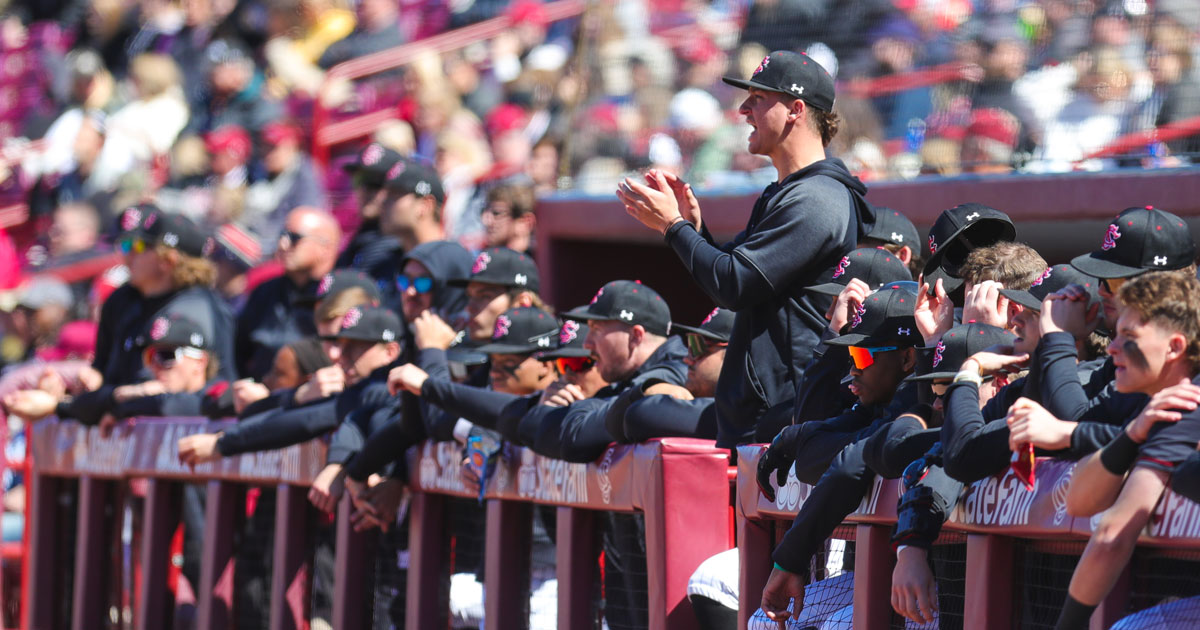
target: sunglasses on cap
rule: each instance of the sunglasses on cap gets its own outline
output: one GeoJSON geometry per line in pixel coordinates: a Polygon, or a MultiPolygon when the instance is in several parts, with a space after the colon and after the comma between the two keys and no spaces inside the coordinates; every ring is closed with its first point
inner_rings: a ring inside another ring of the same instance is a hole
{"type": "Polygon", "coordinates": [[[708,339],[703,336],[696,333],[688,333],[685,338],[690,357],[693,359],[698,359],[709,354],[722,347],[726,347],[728,343],[708,339]]]}
{"type": "Polygon", "coordinates": [[[862,370],[874,364],[874,355],[878,353],[897,350],[898,346],[870,347],[851,346],[847,349],[856,368],[862,370]]]}
{"type": "Polygon", "coordinates": [[[595,362],[593,358],[589,356],[581,357],[562,357],[554,359],[554,364],[560,373],[565,374],[569,372],[574,373],[580,373],[592,368],[595,362]]]}
{"type": "Polygon", "coordinates": [[[148,350],[147,352],[150,362],[161,367],[168,368],[172,367],[176,362],[180,361],[185,357],[196,359],[204,358],[205,354],[203,350],[196,348],[183,346],[172,348],[157,348],[148,350]]]}
{"type": "Polygon", "coordinates": [[[419,294],[427,293],[432,290],[433,279],[429,276],[412,277],[405,275],[398,275],[395,279],[396,288],[401,292],[406,292],[411,287],[419,294]]]}
{"type": "Polygon", "coordinates": [[[119,241],[118,247],[122,254],[128,255],[131,254],[139,254],[145,252],[147,248],[147,244],[145,240],[141,238],[127,238],[119,241]]]}

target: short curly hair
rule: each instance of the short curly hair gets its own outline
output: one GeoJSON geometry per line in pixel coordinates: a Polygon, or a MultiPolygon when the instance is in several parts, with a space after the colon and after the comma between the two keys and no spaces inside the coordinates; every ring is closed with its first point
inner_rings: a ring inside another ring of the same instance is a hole
{"type": "Polygon", "coordinates": [[[1182,334],[1187,340],[1185,356],[1193,373],[1200,371],[1200,282],[1194,277],[1171,272],[1151,272],[1136,277],[1120,287],[1119,296],[1123,309],[1132,310],[1143,323],[1154,323],[1168,330],[1182,334]]]}
{"type": "Polygon", "coordinates": [[[960,278],[975,285],[987,280],[999,282],[1007,289],[1018,290],[1027,290],[1042,276],[1048,266],[1045,260],[1032,248],[1025,244],[1005,241],[990,246],[972,250],[959,270],[960,278]]]}

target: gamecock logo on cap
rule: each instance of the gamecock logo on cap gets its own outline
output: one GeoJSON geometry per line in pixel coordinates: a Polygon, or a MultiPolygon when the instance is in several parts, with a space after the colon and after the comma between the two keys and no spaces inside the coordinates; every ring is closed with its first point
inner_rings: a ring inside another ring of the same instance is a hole
{"type": "Polygon", "coordinates": [[[497,318],[492,338],[494,340],[499,339],[508,335],[512,324],[510,318],[504,315],[502,315],[497,318]]]}
{"type": "Polygon", "coordinates": [[[762,60],[753,73],[753,76],[756,76],[765,70],[768,66],[770,57],[768,55],[762,60]]]}
{"type": "Polygon", "coordinates": [[[848,256],[844,256],[838,263],[832,276],[833,279],[837,279],[845,273],[850,263],[848,256]]]}
{"type": "Polygon", "coordinates": [[[472,268],[472,274],[478,274],[486,270],[491,261],[490,255],[486,252],[481,252],[476,259],[472,268]]]}
{"type": "Polygon", "coordinates": [[[1041,276],[1032,283],[1031,287],[1039,286],[1047,279],[1052,275],[1052,267],[1047,267],[1041,276]]]}
{"type": "Polygon", "coordinates": [[[701,323],[700,325],[703,326],[711,322],[714,317],[720,312],[720,308],[718,307],[713,309],[701,323]]]}
{"type": "Polygon", "coordinates": [[[1118,226],[1115,224],[1110,224],[1102,245],[1102,250],[1106,251],[1116,247],[1116,242],[1121,236],[1118,226]]]}
{"type": "Polygon", "coordinates": [[[939,340],[938,344],[936,345],[932,363],[932,367],[937,367],[942,362],[944,353],[946,348],[943,342],[939,340]]]}
{"type": "Polygon", "coordinates": [[[858,305],[852,318],[851,323],[851,328],[855,328],[862,323],[862,319],[865,314],[867,309],[865,305],[858,305]]]}
{"type": "Polygon", "coordinates": [[[936,253],[938,246],[933,235],[930,235],[928,243],[929,250],[931,254],[936,253]]]}
{"type": "Polygon", "coordinates": [[[559,341],[561,345],[566,345],[575,340],[578,337],[579,325],[577,321],[569,320],[564,323],[559,336],[559,341]]]}
{"type": "Polygon", "coordinates": [[[383,156],[383,149],[379,144],[371,143],[364,151],[362,158],[363,165],[367,166],[371,166],[377,163],[383,156]]]}
{"type": "Polygon", "coordinates": [[[341,328],[346,329],[352,328],[360,322],[362,317],[362,312],[358,307],[354,307],[347,311],[343,318],[341,328]]]}
{"type": "Polygon", "coordinates": [[[121,226],[124,231],[129,231],[135,229],[141,221],[142,215],[141,211],[136,208],[128,208],[122,217],[121,226]]]}
{"type": "Polygon", "coordinates": [[[598,291],[592,299],[589,304],[595,304],[603,294],[604,292],[603,287],[598,290],[598,291]]]}
{"type": "Polygon", "coordinates": [[[327,273],[322,279],[317,290],[317,295],[322,296],[328,293],[332,286],[334,279],[332,273],[327,273]]]}
{"type": "Polygon", "coordinates": [[[151,339],[156,341],[164,338],[167,334],[169,330],[169,323],[168,319],[164,317],[157,318],[151,327],[150,334],[151,339]]]}

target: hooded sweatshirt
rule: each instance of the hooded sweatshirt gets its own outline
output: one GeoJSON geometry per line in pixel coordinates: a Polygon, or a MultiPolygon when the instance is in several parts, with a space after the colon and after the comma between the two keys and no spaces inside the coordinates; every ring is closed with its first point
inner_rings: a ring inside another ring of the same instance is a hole
{"type": "Polygon", "coordinates": [[[716,394],[719,447],[730,447],[752,440],[757,420],[770,407],[793,397],[801,376],[828,323],[823,316],[830,298],[806,293],[803,289],[818,283],[820,274],[856,247],[859,239],[874,224],[874,212],[864,199],[866,188],[838,159],[826,159],[814,163],[767,187],[755,203],[745,230],[725,245],[717,246],[706,228],[698,232],[690,222],[678,221],[666,231],[665,239],[703,290],[718,306],[737,312],[716,394]]]}

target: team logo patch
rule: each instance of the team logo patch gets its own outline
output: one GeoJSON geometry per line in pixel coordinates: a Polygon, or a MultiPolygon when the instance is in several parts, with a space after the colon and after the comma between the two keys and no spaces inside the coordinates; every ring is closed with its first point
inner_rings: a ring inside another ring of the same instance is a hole
{"type": "Polygon", "coordinates": [[[719,313],[720,309],[719,307],[713,309],[706,318],[702,321],[700,325],[703,326],[711,322],[714,317],[719,313]]]}
{"type": "Polygon", "coordinates": [[[493,341],[499,339],[508,335],[512,324],[510,318],[504,315],[500,315],[497,319],[492,337],[493,341]]]}
{"type": "Polygon", "coordinates": [[[318,296],[323,296],[327,294],[332,287],[334,279],[333,275],[331,273],[327,273],[322,279],[318,286],[317,293],[318,296]]]}
{"type": "Polygon", "coordinates": [[[486,252],[481,252],[476,259],[473,265],[471,273],[474,274],[479,274],[486,270],[491,261],[490,255],[486,252]]]}
{"type": "Polygon", "coordinates": [[[834,272],[832,276],[833,279],[837,279],[845,273],[850,263],[848,256],[844,256],[837,265],[834,272]]]}
{"type": "Polygon", "coordinates": [[[1112,249],[1116,247],[1116,242],[1121,236],[1118,225],[1114,224],[1111,224],[1108,229],[1101,247],[1105,251],[1112,249]]]}
{"type": "Polygon", "coordinates": [[[595,304],[603,294],[604,292],[603,286],[595,295],[589,303],[591,305],[595,304]]]}
{"type": "Polygon", "coordinates": [[[136,208],[128,208],[122,217],[121,226],[123,231],[130,231],[136,228],[142,220],[142,214],[140,210],[136,208]]]}
{"type": "Polygon", "coordinates": [[[371,166],[379,162],[383,155],[383,149],[379,144],[371,143],[364,151],[362,158],[362,164],[365,166],[371,166]]]}
{"type": "Polygon", "coordinates": [[[1032,283],[1031,287],[1039,286],[1047,279],[1052,275],[1052,267],[1047,267],[1041,276],[1032,283]]]}
{"type": "Polygon", "coordinates": [[[192,333],[189,338],[190,344],[194,347],[199,348],[203,347],[204,343],[204,339],[202,335],[198,333],[192,333]]]}
{"type": "Polygon", "coordinates": [[[576,321],[568,320],[563,325],[559,335],[559,341],[561,345],[567,345],[576,339],[577,339],[580,326],[576,321]]]}
{"type": "Polygon", "coordinates": [[[354,307],[349,310],[346,313],[343,317],[341,328],[344,329],[349,329],[355,327],[361,320],[362,316],[362,312],[358,307],[354,307]]]}
{"type": "Polygon", "coordinates": [[[866,312],[866,306],[861,304],[857,306],[854,314],[851,320],[851,328],[855,328],[862,323],[862,319],[866,312]]]}
{"type": "Polygon", "coordinates": [[[946,349],[943,341],[939,340],[938,344],[936,345],[932,363],[932,367],[936,368],[941,363],[943,359],[943,355],[946,349]]]}
{"type": "Polygon", "coordinates": [[[172,232],[166,232],[162,237],[162,242],[168,246],[173,248],[177,246],[179,242],[179,236],[172,232]]]}
{"type": "Polygon", "coordinates": [[[405,171],[406,165],[404,161],[398,162],[389,169],[386,175],[386,179],[392,179],[397,177],[405,171]]]}
{"type": "Polygon", "coordinates": [[[762,60],[753,73],[753,76],[756,76],[765,70],[768,66],[770,57],[768,55],[762,60]]]}
{"type": "Polygon", "coordinates": [[[150,334],[151,339],[157,341],[163,339],[167,334],[169,330],[169,320],[165,317],[157,318],[151,327],[150,334]]]}
{"type": "Polygon", "coordinates": [[[145,217],[145,221],[143,225],[143,229],[148,229],[157,222],[158,215],[155,213],[150,213],[145,217]]]}
{"type": "Polygon", "coordinates": [[[934,236],[930,235],[928,243],[929,250],[931,254],[936,253],[938,248],[938,244],[937,244],[934,236]]]}

